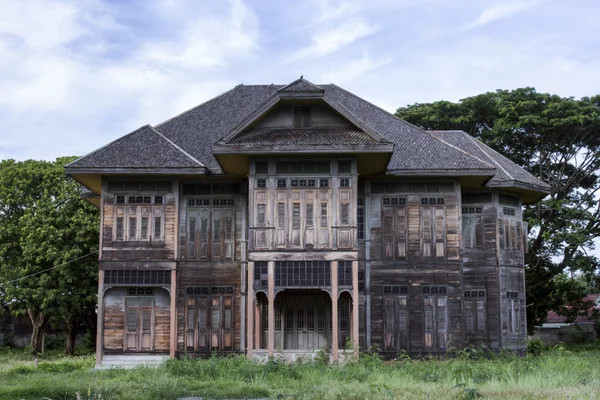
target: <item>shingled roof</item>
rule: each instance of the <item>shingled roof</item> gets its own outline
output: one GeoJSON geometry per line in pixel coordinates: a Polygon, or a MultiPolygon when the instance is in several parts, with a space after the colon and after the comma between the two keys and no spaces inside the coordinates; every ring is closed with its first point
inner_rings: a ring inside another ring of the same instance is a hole
{"type": "Polygon", "coordinates": [[[85,156],[78,159],[68,165],[68,169],[112,169],[129,168],[150,169],[154,168],[161,169],[204,168],[203,164],[173,143],[148,124],[130,133],[85,156]]]}
{"type": "Polygon", "coordinates": [[[317,85],[301,78],[287,85],[240,85],[208,101],[154,127],[145,126],[68,165],[71,171],[88,168],[205,168],[212,173],[219,174],[223,172],[213,153],[212,145],[229,136],[231,143],[244,144],[251,140],[266,145],[281,143],[304,145],[337,143],[344,140],[349,144],[356,142],[366,143],[374,138],[394,145],[387,173],[397,175],[434,175],[439,173],[454,174],[474,174],[492,177],[488,185],[499,186],[520,183],[534,190],[545,192],[550,187],[506,158],[462,132],[450,131],[426,131],[407,122],[355,95],[333,84],[317,85]],[[249,126],[239,131],[252,116],[276,104],[283,95],[287,100],[296,93],[300,96],[312,93],[349,119],[358,129],[337,130],[333,129],[296,136],[293,130],[271,129],[256,129],[249,126]]]}
{"type": "Polygon", "coordinates": [[[475,156],[481,159],[486,160],[496,167],[496,172],[493,178],[487,184],[488,187],[501,187],[516,183],[526,187],[544,192],[550,192],[550,186],[537,178],[518,165],[475,138],[463,131],[431,131],[432,135],[446,142],[458,147],[475,156]]]}

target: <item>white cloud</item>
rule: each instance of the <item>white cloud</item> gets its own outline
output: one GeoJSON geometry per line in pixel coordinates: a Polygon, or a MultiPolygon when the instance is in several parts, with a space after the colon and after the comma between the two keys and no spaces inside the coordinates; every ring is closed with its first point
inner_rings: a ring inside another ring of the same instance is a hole
{"type": "Polygon", "coordinates": [[[344,63],[341,67],[337,67],[324,73],[322,79],[326,82],[333,82],[337,84],[341,84],[352,80],[359,76],[388,64],[392,62],[392,57],[390,53],[381,58],[375,59],[371,58],[367,53],[364,53],[361,58],[355,60],[348,63],[344,63]]]}
{"type": "Polygon", "coordinates": [[[477,19],[466,25],[463,29],[469,29],[481,26],[497,20],[521,13],[522,12],[533,8],[539,4],[542,0],[520,0],[518,1],[504,1],[493,5],[482,12],[477,19]]]}
{"type": "Polygon", "coordinates": [[[342,20],[334,27],[328,27],[316,33],[312,36],[312,44],[303,48],[291,56],[287,61],[293,61],[305,58],[318,58],[335,52],[345,46],[349,45],[358,40],[367,36],[371,35],[377,31],[376,27],[361,19],[342,20]]]}

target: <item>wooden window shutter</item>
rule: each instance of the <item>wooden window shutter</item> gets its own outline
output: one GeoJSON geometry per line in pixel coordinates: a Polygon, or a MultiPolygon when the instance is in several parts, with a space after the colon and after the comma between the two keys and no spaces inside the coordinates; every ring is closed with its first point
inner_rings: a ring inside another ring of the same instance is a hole
{"type": "Polygon", "coordinates": [[[396,258],[401,259],[406,258],[406,250],[407,240],[406,225],[407,221],[406,216],[406,207],[396,207],[395,210],[394,233],[395,241],[396,258]]]}
{"type": "Polygon", "coordinates": [[[162,206],[153,207],[153,240],[158,241],[164,240],[164,210],[162,206]]]}
{"type": "Polygon", "coordinates": [[[306,204],[306,228],[312,228],[314,223],[313,220],[314,217],[313,212],[313,204],[312,202],[306,204]]]}
{"type": "Polygon", "coordinates": [[[509,249],[511,248],[510,239],[510,221],[508,218],[504,218],[504,247],[505,249],[509,249]]]}
{"type": "Polygon", "coordinates": [[[257,226],[261,226],[261,227],[266,225],[266,204],[257,204],[257,218],[256,220],[257,226]]]}
{"type": "Polygon", "coordinates": [[[434,313],[433,298],[429,297],[424,297],[423,302],[424,300],[424,344],[426,348],[433,348],[433,334],[434,324],[433,317],[434,313]]]}
{"type": "Polygon", "coordinates": [[[477,327],[479,331],[486,332],[486,316],[485,301],[483,300],[479,300],[476,302],[477,310],[477,327]]]}
{"type": "Polygon", "coordinates": [[[124,224],[125,208],[123,207],[116,207],[115,210],[115,229],[114,240],[124,240],[125,238],[125,229],[124,224]]]}
{"type": "Polygon", "coordinates": [[[422,257],[432,257],[432,241],[433,237],[432,214],[432,208],[428,207],[421,207],[421,230],[422,252],[422,257]]]}
{"type": "Polygon", "coordinates": [[[222,217],[223,209],[212,209],[212,250],[211,254],[214,259],[222,259],[222,240],[223,232],[222,221],[222,217]]]}
{"type": "Polygon", "coordinates": [[[441,350],[446,348],[447,328],[447,306],[446,308],[447,301],[447,297],[437,297],[437,319],[438,341],[438,346],[441,350]]]}
{"type": "Polygon", "coordinates": [[[208,301],[206,298],[198,298],[198,322],[197,326],[198,332],[198,350],[208,350],[208,301]]]}
{"type": "Polygon", "coordinates": [[[277,223],[278,228],[285,228],[285,203],[278,203],[278,225],[277,223]]]}
{"type": "Polygon", "coordinates": [[[137,225],[138,221],[137,216],[138,207],[128,207],[127,211],[128,213],[128,225],[127,240],[132,241],[138,240],[137,231],[137,225]]]}
{"type": "Polygon", "coordinates": [[[224,240],[223,247],[224,245],[223,255],[224,259],[228,260],[232,260],[234,257],[234,209],[230,208],[224,210],[224,240]]]}
{"type": "Polygon", "coordinates": [[[474,243],[475,247],[485,249],[484,232],[483,215],[475,215],[475,220],[474,239],[474,243]]]}
{"type": "Polygon", "coordinates": [[[445,238],[446,234],[445,223],[445,210],[442,208],[434,208],[435,222],[435,253],[436,257],[441,258],[445,257],[445,238]]]}
{"type": "Polygon", "coordinates": [[[197,245],[198,247],[197,239],[197,211],[188,210],[188,216],[187,227],[188,231],[187,238],[187,259],[197,259],[197,245]]]}
{"type": "Polygon", "coordinates": [[[149,235],[150,221],[149,222],[150,215],[150,211],[149,207],[141,207],[141,214],[140,219],[141,217],[140,228],[140,240],[144,241],[149,239],[149,235]]]}
{"type": "Polygon", "coordinates": [[[395,331],[394,320],[394,299],[391,297],[384,297],[383,301],[384,301],[383,317],[384,317],[384,349],[390,349],[394,348],[394,335],[395,331]]]}
{"type": "Polygon", "coordinates": [[[195,298],[188,298],[186,301],[186,347],[192,350],[195,348],[195,331],[196,326],[195,322],[196,310],[195,298]]]}
{"type": "Polygon", "coordinates": [[[394,237],[393,233],[394,228],[393,219],[393,208],[383,207],[383,243],[384,259],[394,259],[394,237]]]}
{"type": "Polygon", "coordinates": [[[320,223],[320,227],[325,228],[329,227],[328,214],[328,206],[327,202],[321,202],[321,206],[320,223]]]}
{"type": "Polygon", "coordinates": [[[474,333],[474,324],[473,305],[471,300],[465,300],[465,321],[466,329],[468,333],[474,333]]]}
{"type": "Polygon", "coordinates": [[[233,347],[233,296],[224,296],[223,299],[223,350],[231,350],[233,347]]]}
{"type": "Polygon", "coordinates": [[[200,221],[198,238],[197,240],[199,244],[198,257],[205,260],[209,258],[209,236],[210,214],[210,209],[206,208],[199,210],[199,217],[200,221]]]}

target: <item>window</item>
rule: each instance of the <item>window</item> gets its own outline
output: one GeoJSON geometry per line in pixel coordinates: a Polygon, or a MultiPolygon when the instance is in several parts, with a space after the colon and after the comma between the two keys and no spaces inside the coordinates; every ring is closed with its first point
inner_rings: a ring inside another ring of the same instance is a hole
{"type": "Polygon", "coordinates": [[[331,286],[331,273],[330,262],[324,261],[282,261],[280,262],[275,262],[275,286],[298,287],[310,287],[331,286]]]}
{"type": "Polygon", "coordinates": [[[260,179],[256,179],[256,188],[266,188],[267,186],[267,180],[263,178],[258,178],[260,179]]]}
{"type": "Polygon", "coordinates": [[[331,168],[330,161],[326,160],[321,161],[276,161],[276,174],[281,175],[299,174],[303,175],[312,174],[330,174],[331,168]]]}
{"type": "Polygon", "coordinates": [[[480,206],[462,206],[462,240],[464,249],[475,248],[484,248],[483,212],[483,208],[480,206]]]}
{"type": "Polygon", "coordinates": [[[482,289],[472,289],[464,291],[463,298],[465,309],[465,324],[467,333],[474,336],[486,334],[487,328],[486,305],[486,291],[482,289]]]}
{"type": "Polygon", "coordinates": [[[444,197],[429,197],[427,198],[421,198],[421,205],[420,209],[421,219],[421,256],[424,258],[445,258],[445,249],[446,231],[444,201],[444,197]]]}
{"type": "Polygon", "coordinates": [[[338,286],[352,286],[352,261],[338,261],[338,286]]]}
{"type": "Polygon", "coordinates": [[[357,235],[359,240],[364,240],[365,238],[365,224],[364,203],[364,199],[360,196],[357,201],[357,235]]]}
{"type": "Polygon", "coordinates": [[[329,227],[328,218],[328,206],[326,202],[321,202],[321,208],[320,223],[320,227],[325,228],[329,227]]]}
{"type": "Polygon", "coordinates": [[[313,226],[313,220],[314,216],[313,209],[313,203],[307,203],[306,206],[306,228],[312,228],[313,226]]]}
{"type": "Polygon", "coordinates": [[[340,178],[339,183],[339,187],[342,188],[346,188],[350,187],[350,178],[340,178]]]}
{"type": "Polygon", "coordinates": [[[343,174],[350,174],[351,172],[351,161],[349,160],[339,160],[338,163],[338,173],[343,174]]]}
{"type": "Polygon", "coordinates": [[[150,296],[154,295],[154,291],[153,288],[138,287],[136,288],[129,288],[128,291],[128,295],[131,296],[150,296]]]}
{"type": "Polygon", "coordinates": [[[164,223],[163,219],[164,209],[163,203],[165,198],[161,195],[119,195],[115,197],[113,241],[159,241],[164,240],[163,233],[164,227],[164,223]]]}
{"type": "Polygon", "coordinates": [[[350,223],[350,207],[349,203],[341,203],[340,206],[340,219],[341,225],[349,225],[350,223]]]}
{"type": "Polygon", "coordinates": [[[408,298],[408,286],[402,285],[385,285],[383,288],[382,302],[383,326],[383,344],[385,350],[409,350],[409,323],[407,302],[408,298]]]}
{"type": "Polygon", "coordinates": [[[424,327],[424,347],[431,350],[443,350],[447,348],[447,327],[448,323],[447,308],[447,288],[444,286],[422,286],[423,297],[424,327]]]}
{"type": "Polygon", "coordinates": [[[158,193],[171,192],[172,190],[172,181],[134,181],[112,180],[108,180],[108,192],[112,193],[119,192],[147,192],[151,193],[160,192],[158,193]]]}
{"type": "Polygon", "coordinates": [[[233,310],[234,300],[232,287],[218,286],[208,287],[187,287],[186,292],[187,296],[185,300],[186,305],[184,318],[185,324],[185,347],[190,350],[194,350],[203,352],[212,350],[231,350],[233,346],[233,310]]]}
{"type": "Polygon", "coordinates": [[[287,180],[285,179],[277,179],[277,188],[286,188],[287,186],[287,180]]]}
{"type": "Polygon", "coordinates": [[[324,188],[328,188],[329,186],[329,179],[327,178],[323,178],[319,179],[319,187],[324,188]]]}
{"type": "Polygon", "coordinates": [[[410,193],[453,193],[455,190],[453,182],[432,182],[428,183],[394,182],[371,182],[371,192],[374,194],[387,194],[410,193]]]}
{"type": "Polygon", "coordinates": [[[405,206],[406,202],[405,198],[395,198],[384,198],[384,205],[382,209],[383,235],[383,255],[385,259],[406,259],[407,235],[407,209],[405,206]]]}
{"type": "Polygon", "coordinates": [[[153,284],[156,285],[167,285],[171,283],[171,271],[167,270],[105,270],[104,283],[108,285],[114,284],[137,285],[153,284]]]}
{"type": "Polygon", "coordinates": [[[293,124],[294,128],[303,128],[311,126],[311,118],[312,110],[311,106],[293,106],[293,124]]]}
{"type": "Polygon", "coordinates": [[[188,198],[187,201],[188,206],[186,210],[187,216],[187,224],[185,224],[187,236],[187,243],[185,257],[192,260],[232,260],[234,256],[235,237],[234,232],[235,227],[234,220],[235,208],[234,210],[235,200],[232,198],[188,198]]]}
{"type": "Polygon", "coordinates": [[[507,307],[505,307],[506,317],[506,322],[505,327],[507,326],[508,333],[514,335],[519,334],[520,330],[520,308],[519,291],[506,291],[506,297],[507,307]]]}

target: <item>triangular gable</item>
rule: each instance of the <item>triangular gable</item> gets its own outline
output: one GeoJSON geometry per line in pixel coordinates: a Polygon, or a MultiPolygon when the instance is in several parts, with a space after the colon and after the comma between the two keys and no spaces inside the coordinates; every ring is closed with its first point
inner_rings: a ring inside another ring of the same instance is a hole
{"type": "Polygon", "coordinates": [[[74,161],[65,167],[71,171],[79,169],[128,169],[153,168],[160,169],[197,168],[205,168],[204,165],[149,125],[145,125],[97,150],[74,161]]]}
{"type": "MultiPolygon", "coordinates": [[[[216,142],[221,145],[231,143],[233,139],[247,129],[251,128],[253,124],[271,111],[280,104],[282,100],[289,101],[294,98],[293,93],[299,92],[306,93],[308,90],[295,90],[298,89],[311,88],[315,91],[321,94],[312,101],[322,101],[330,107],[334,111],[342,116],[358,129],[362,131],[376,142],[389,143],[387,139],[372,129],[359,118],[333,99],[323,97],[322,93],[325,90],[319,86],[315,85],[304,79],[301,78],[288,85],[281,88],[245,118],[236,128],[216,142]]],[[[305,96],[299,95],[297,100],[306,100],[305,96]]]]}
{"type": "Polygon", "coordinates": [[[279,88],[279,92],[324,92],[325,90],[321,87],[310,82],[302,77],[300,78],[285,86],[280,89],[279,88]]]}

